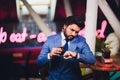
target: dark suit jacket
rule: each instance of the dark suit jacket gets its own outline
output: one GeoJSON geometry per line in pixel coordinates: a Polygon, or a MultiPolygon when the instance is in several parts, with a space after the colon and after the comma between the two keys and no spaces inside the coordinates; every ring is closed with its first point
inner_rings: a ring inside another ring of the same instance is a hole
{"type": "Polygon", "coordinates": [[[58,57],[58,56],[51,58],[53,59],[48,60],[48,55],[46,54],[51,53],[49,52],[53,49],[51,48],[57,47],[62,45],[61,38],[61,34],[55,34],[57,35],[53,35],[49,37],[48,38],[44,45],[43,46],[40,54],[37,59],[37,64],[42,65],[48,62],[50,63],[49,80],[81,80],[81,73],[80,69],[79,62],[82,62],[88,64],[94,64],[96,60],[94,56],[86,42],[84,38],[80,36],[78,36],[71,41],[70,44],[69,50],[74,52],[78,52],[76,53],[80,54],[80,58],[78,59],[73,58],[71,59],[67,59],[67,60],[63,58],[63,56],[58,57]]]}

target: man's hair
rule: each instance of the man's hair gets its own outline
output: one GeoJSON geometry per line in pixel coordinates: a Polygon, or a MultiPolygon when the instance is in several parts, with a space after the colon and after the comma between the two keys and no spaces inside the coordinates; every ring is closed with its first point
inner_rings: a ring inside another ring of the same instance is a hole
{"type": "Polygon", "coordinates": [[[79,16],[70,16],[66,18],[64,22],[65,23],[63,24],[68,26],[72,24],[76,24],[78,26],[82,29],[84,28],[85,24],[84,25],[84,20],[79,16]]]}

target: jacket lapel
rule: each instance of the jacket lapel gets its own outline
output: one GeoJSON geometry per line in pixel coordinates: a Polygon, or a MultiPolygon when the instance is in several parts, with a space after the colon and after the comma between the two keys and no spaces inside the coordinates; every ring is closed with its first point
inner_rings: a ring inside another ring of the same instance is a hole
{"type": "Polygon", "coordinates": [[[77,39],[76,38],[70,42],[70,46],[69,50],[75,52],[76,52],[77,44],[77,39]]]}
{"type": "Polygon", "coordinates": [[[62,45],[61,38],[61,34],[58,34],[58,35],[55,40],[56,42],[55,43],[56,48],[57,47],[62,45]]]}

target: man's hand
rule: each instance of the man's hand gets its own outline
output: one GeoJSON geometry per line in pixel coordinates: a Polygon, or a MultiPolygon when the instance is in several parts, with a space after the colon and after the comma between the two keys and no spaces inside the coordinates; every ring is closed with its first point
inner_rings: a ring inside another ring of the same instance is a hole
{"type": "Polygon", "coordinates": [[[77,53],[76,52],[66,51],[63,56],[64,56],[65,59],[76,58],[77,57],[77,53]]]}
{"type": "Polygon", "coordinates": [[[53,48],[50,53],[50,58],[52,58],[54,56],[60,56],[63,50],[62,49],[58,47],[59,48],[53,48]]]}

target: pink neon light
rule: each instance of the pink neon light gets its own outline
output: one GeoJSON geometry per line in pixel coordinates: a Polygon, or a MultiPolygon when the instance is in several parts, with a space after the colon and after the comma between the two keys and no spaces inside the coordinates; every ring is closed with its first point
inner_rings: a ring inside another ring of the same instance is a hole
{"type": "Polygon", "coordinates": [[[10,36],[10,40],[13,44],[15,42],[20,43],[25,42],[27,35],[28,37],[27,30],[26,28],[23,28],[23,33],[15,33],[17,34],[13,33],[11,34],[10,36]]]}
{"type": "Polygon", "coordinates": [[[107,24],[107,21],[105,20],[103,20],[101,25],[101,29],[98,29],[96,32],[96,37],[99,38],[105,38],[104,32],[106,28],[107,24]]]}
{"type": "Polygon", "coordinates": [[[15,42],[15,33],[12,33],[10,37],[10,40],[12,43],[15,42]]]}
{"type": "MultiPolygon", "coordinates": [[[[96,37],[99,38],[105,38],[105,37],[104,33],[107,25],[107,21],[105,20],[103,20],[101,25],[101,29],[96,30],[96,37]]],[[[80,35],[84,37],[85,35],[85,28],[84,28],[79,32],[79,36],[80,35]]]]}
{"type": "Polygon", "coordinates": [[[28,37],[27,28],[24,27],[23,30],[23,32],[21,36],[22,36],[22,41],[25,42],[27,35],[28,37]]]}
{"type": "Polygon", "coordinates": [[[46,35],[43,33],[39,33],[37,37],[37,41],[40,42],[45,42],[47,39],[46,35]]]}
{"type": "Polygon", "coordinates": [[[15,38],[16,42],[21,43],[22,43],[22,37],[20,33],[17,33],[15,38]]]}
{"type": "Polygon", "coordinates": [[[56,34],[56,32],[52,32],[52,35],[56,34]]]}
{"type": "Polygon", "coordinates": [[[3,33],[3,27],[1,27],[0,30],[0,44],[3,43],[5,43],[7,39],[7,33],[4,31],[3,33]]]}
{"type": "MultiPolygon", "coordinates": [[[[11,33],[10,37],[9,38],[10,42],[15,43],[13,42],[20,43],[25,42],[26,38],[29,37],[31,39],[37,38],[37,41],[41,43],[41,42],[45,42],[47,39],[46,35],[43,33],[42,32],[38,34],[32,34],[29,36],[28,37],[27,28],[23,28],[23,32],[21,33],[11,33]]],[[[107,24],[107,21],[105,20],[103,20],[101,25],[101,29],[96,30],[96,37],[99,38],[105,38],[104,32],[106,28],[107,24]]],[[[5,43],[7,39],[7,32],[3,31],[3,27],[1,27],[0,30],[0,44],[3,43],[5,43]]],[[[79,32],[79,36],[80,35],[84,37],[85,33],[85,28],[83,29],[79,32]]],[[[56,34],[56,32],[52,32],[52,34],[56,34]]]]}
{"type": "Polygon", "coordinates": [[[34,39],[38,36],[35,34],[31,34],[30,37],[30,39],[34,39]]]}
{"type": "Polygon", "coordinates": [[[85,34],[85,28],[84,28],[77,34],[83,36],[84,38],[85,34]]]}

